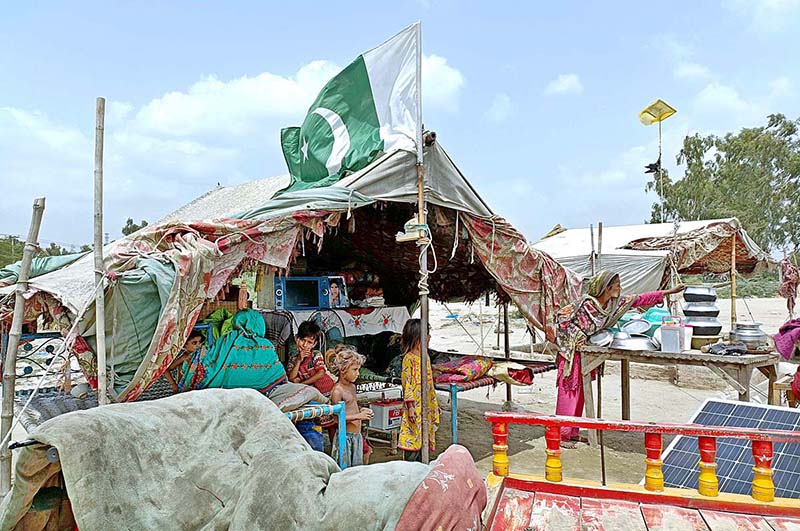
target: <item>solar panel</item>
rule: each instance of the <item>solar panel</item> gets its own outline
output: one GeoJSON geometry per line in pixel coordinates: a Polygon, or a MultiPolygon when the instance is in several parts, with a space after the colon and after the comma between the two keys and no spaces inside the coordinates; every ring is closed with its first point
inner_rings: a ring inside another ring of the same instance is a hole
{"type": "MultiPolygon", "coordinates": [[[[772,429],[800,431],[800,410],[768,405],[713,399],[707,399],[688,422],[709,426],[738,427],[757,429],[772,429]]],[[[745,439],[717,438],[716,470],[720,492],[743,494],[751,494],[754,463],[750,441],[745,439]]],[[[665,486],[697,489],[699,473],[699,454],[697,437],[677,436],[662,455],[665,486]]],[[[774,456],[772,466],[774,472],[773,479],[776,497],[800,499],[800,444],[782,443],[773,443],[774,456]]]]}

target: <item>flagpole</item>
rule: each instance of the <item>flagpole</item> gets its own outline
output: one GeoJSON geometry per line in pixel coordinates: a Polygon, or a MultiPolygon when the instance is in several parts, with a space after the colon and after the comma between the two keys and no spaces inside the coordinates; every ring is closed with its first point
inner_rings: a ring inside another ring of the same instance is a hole
{"type": "MultiPolygon", "coordinates": [[[[420,333],[421,379],[421,430],[422,434],[421,457],[424,464],[429,462],[429,452],[428,393],[434,390],[428,389],[427,378],[429,361],[428,356],[428,330],[429,324],[428,283],[427,254],[431,236],[428,230],[423,238],[417,241],[420,248],[420,274],[419,289],[421,329],[420,333]]],[[[421,74],[422,70],[422,42],[421,21],[416,27],[417,35],[417,47],[416,68],[417,90],[416,96],[417,118],[416,138],[417,156],[418,217],[419,226],[426,226],[425,195],[424,188],[423,153],[422,94],[421,74]]]]}

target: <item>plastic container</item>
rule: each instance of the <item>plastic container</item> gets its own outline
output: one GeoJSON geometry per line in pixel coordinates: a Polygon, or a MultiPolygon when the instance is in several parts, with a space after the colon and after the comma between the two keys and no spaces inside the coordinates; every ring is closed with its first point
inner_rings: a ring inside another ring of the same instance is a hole
{"type": "Polygon", "coordinates": [[[683,336],[682,351],[687,351],[692,349],[693,326],[691,324],[685,324],[683,327],[683,336]]]}
{"type": "Polygon", "coordinates": [[[661,352],[682,352],[684,343],[683,337],[684,335],[684,326],[680,317],[671,315],[662,317],[661,336],[661,352]]]}
{"type": "Polygon", "coordinates": [[[370,427],[386,430],[397,428],[400,426],[402,418],[403,400],[387,400],[374,402],[369,405],[374,414],[373,420],[370,420],[370,427]]]}

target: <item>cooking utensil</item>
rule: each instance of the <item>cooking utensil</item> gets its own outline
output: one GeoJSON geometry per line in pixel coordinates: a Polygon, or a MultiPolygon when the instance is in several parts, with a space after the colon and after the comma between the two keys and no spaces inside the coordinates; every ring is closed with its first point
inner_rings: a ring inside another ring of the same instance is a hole
{"type": "Polygon", "coordinates": [[[652,323],[640,318],[636,318],[638,319],[633,319],[621,326],[621,331],[623,331],[633,335],[636,334],[643,334],[649,331],[652,323]]]}
{"type": "Polygon", "coordinates": [[[717,298],[716,288],[709,286],[688,286],[683,293],[683,297],[686,302],[715,302],[717,298]]]}
{"type": "Polygon", "coordinates": [[[588,341],[591,345],[596,346],[605,347],[611,344],[614,338],[614,334],[608,329],[603,329],[590,336],[588,341]]]}
{"type": "Polygon", "coordinates": [[[648,351],[654,351],[658,349],[649,337],[644,335],[631,335],[624,332],[615,333],[614,339],[610,346],[613,348],[617,348],[621,350],[648,351]],[[624,337],[620,335],[624,333],[624,337]]]}
{"type": "Polygon", "coordinates": [[[769,343],[769,337],[760,328],[762,323],[756,322],[752,323],[737,323],[734,329],[730,333],[730,337],[731,341],[739,341],[743,343],[751,350],[755,350],[759,347],[769,343]]]}
{"type": "Polygon", "coordinates": [[[693,326],[693,335],[702,336],[714,336],[719,334],[722,329],[722,323],[715,317],[696,317],[687,317],[686,324],[693,326]]]}
{"type": "Polygon", "coordinates": [[[651,338],[650,338],[657,350],[661,350],[661,328],[659,327],[657,328],[656,328],[651,338]]]}
{"type": "Polygon", "coordinates": [[[719,308],[715,302],[690,302],[683,306],[683,312],[686,317],[718,317],[720,312],[719,308]]]}

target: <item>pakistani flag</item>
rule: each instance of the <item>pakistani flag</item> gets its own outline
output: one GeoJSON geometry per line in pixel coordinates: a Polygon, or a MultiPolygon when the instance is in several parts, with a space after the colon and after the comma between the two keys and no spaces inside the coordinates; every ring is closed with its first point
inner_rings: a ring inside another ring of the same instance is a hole
{"type": "Polygon", "coordinates": [[[330,185],[345,175],[363,168],[374,160],[380,153],[398,149],[415,150],[418,119],[417,95],[420,88],[417,76],[417,62],[419,55],[419,22],[410,26],[380,46],[363,54],[327,83],[311,106],[302,126],[282,129],[281,144],[291,177],[291,183],[285,191],[297,190],[330,185]]]}

